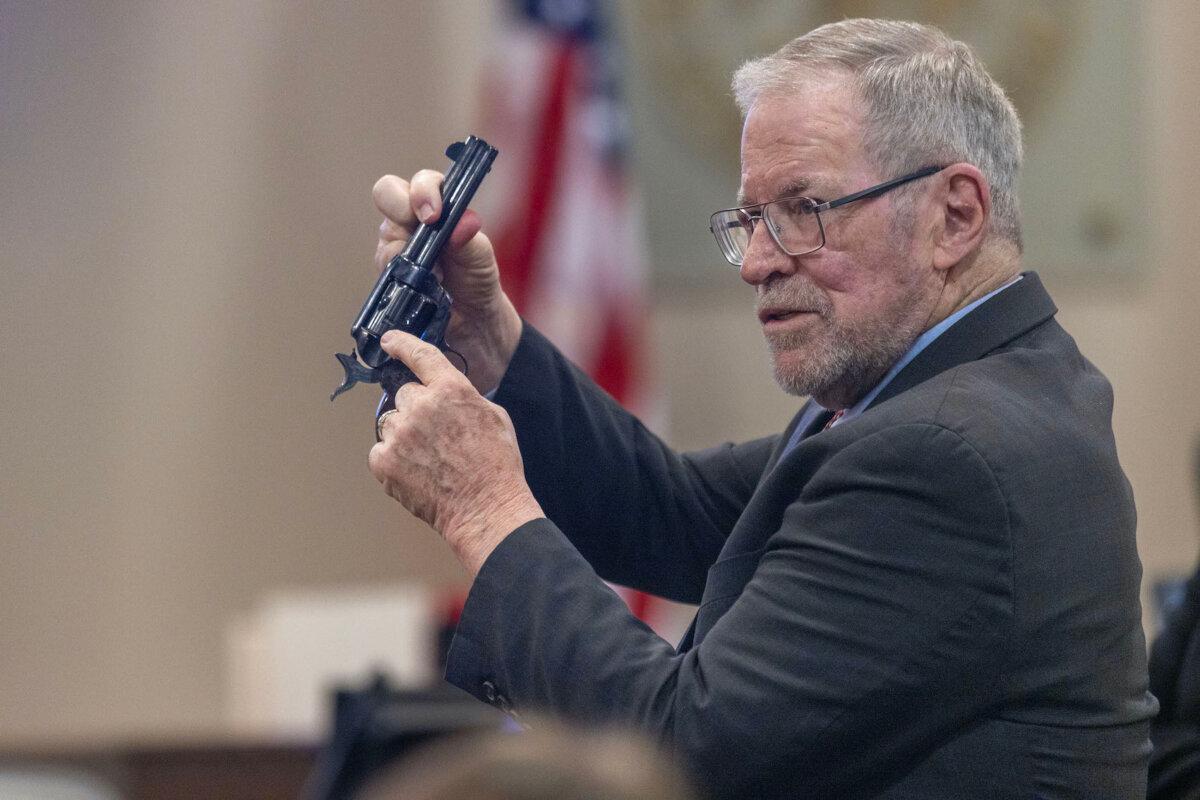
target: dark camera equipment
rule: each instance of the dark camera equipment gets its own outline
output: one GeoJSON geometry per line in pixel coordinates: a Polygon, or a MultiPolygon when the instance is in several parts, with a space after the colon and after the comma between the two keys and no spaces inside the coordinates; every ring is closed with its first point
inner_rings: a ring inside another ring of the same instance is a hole
{"type": "Polygon", "coordinates": [[[505,730],[513,724],[500,712],[448,684],[442,684],[424,689],[397,689],[383,675],[377,673],[367,685],[361,688],[340,687],[335,693],[333,734],[321,751],[301,795],[301,800],[354,800],[371,778],[420,747],[442,737],[463,733],[505,730]]]}

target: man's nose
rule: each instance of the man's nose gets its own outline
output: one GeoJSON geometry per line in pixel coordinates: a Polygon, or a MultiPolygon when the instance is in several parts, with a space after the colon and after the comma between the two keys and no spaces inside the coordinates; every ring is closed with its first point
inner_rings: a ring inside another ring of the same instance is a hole
{"type": "Polygon", "coordinates": [[[784,252],[774,240],[766,226],[770,224],[767,220],[760,220],[754,228],[740,268],[741,278],[748,284],[757,286],[766,282],[775,274],[788,275],[796,270],[795,258],[784,252]]]}

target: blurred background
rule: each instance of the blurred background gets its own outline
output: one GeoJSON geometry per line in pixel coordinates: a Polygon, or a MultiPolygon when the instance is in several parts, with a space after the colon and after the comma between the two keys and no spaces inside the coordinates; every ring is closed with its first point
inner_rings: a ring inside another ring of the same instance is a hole
{"type": "MultiPolygon", "coordinates": [[[[331,405],[327,397],[341,377],[332,353],[349,349],[348,328],[375,276],[371,262],[379,219],[369,192],[379,175],[445,166],[444,147],[472,131],[487,139],[485,65],[505,45],[494,2],[443,2],[16,2],[0,0],[0,619],[0,743],[115,741],[132,738],[220,736],[243,729],[311,734],[314,717],[271,728],[254,690],[297,663],[321,660],[320,644],[342,635],[328,608],[358,610],[360,640],[337,645],[349,653],[393,622],[400,637],[391,656],[418,682],[433,674],[424,649],[440,599],[464,586],[464,576],[437,536],[386,498],[366,468],[375,392],[360,388],[331,405]],[[272,650],[262,630],[284,631],[298,613],[302,632],[272,650]]],[[[800,404],[774,387],[748,289],[721,258],[707,230],[708,213],[730,204],[736,188],[738,120],[727,85],[733,68],[815,25],[845,16],[882,15],[931,21],[973,44],[1015,99],[1026,125],[1028,156],[1022,186],[1029,268],[1039,271],[1060,306],[1060,319],[1115,386],[1117,442],[1138,501],[1148,628],[1156,624],[1149,587],[1192,570],[1198,532],[1192,460],[1200,418],[1200,290],[1195,188],[1200,182],[1199,4],[1185,0],[1130,3],[1122,0],[743,3],[649,1],[616,3],[611,31],[624,47],[614,65],[628,106],[626,172],[645,243],[638,264],[642,400],[654,426],[676,446],[696,447],[780,431],[800,404]]],[[[482,186],[481,208],[513,202],[511,176],[482,186]]]]}

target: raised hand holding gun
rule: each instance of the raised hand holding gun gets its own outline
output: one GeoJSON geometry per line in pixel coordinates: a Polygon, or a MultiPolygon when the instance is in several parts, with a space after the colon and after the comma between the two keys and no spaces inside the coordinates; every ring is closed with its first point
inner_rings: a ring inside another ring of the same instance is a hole
{"type": "MultiPolygon", "coordinates": [[[[394,398],[396,412],[382,415],[378,427],[379,441],[370,451],[369,466],[387,493],[441,534],[472,577],[495,546],[518,526],[544,515],[525,482],[521,457],[507,412],[480,396],[499,385],[520,339],[523,322],[501,287],[494,253],[477,214],[464,212],[433,270],[454,300],[445,339],[469,364],[469,381],[436,346],[399,331],[380,337],[381,350],[410,369],[418,380],[399,387],[394,398]]],[[[373,189],[374,202],[384,216],[374,257],[381,272],[404,250],[418,225],[434,223],[443,215],[442,174],[432,170],[421,170],[409,182],[392,175],[381,178],[373,189]]]]}

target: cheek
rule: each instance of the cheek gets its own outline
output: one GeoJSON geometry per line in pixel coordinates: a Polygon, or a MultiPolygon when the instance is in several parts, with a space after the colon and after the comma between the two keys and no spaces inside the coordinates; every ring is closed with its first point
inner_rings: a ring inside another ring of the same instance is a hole
{"type": "Polygon", "coordinates": [[[828,245],[811,255],[799,257],[800,266],[796,271],[802,274],[806,282],[813,284],[824,294],[832,298],[836,295],[853,291],[858,279],[857,260],[852,254],[834,249],[828,245]]]}
{"type": "Polygon", "coordinates": [[[871,321],[887,318],[889,309],[896,300],[896,292],[891,282],[892,275],[878,270],[887,270],[887,265],[866,264],[860,261],[848,267],[829,283],[827,291],[832,307],[834,324],[841,328],[858,328],[871,321]]]}
{"type": "Polygon", "coordinates": [[[828,246],[818,253],[824,255],[813,264],[813,277],[829,294],[835,306],[863,310],[877,309],[886,303],[886,299],[896,292],[896,287],[907,282],[907,265],[894,237],[880,233],[852,243],[844,249],[828,246]]]}
{"type": "Polygon", "coordinates": [[[803,270],[808,279],[817,287],[827,300],[836,316],[840,317],[847,311],[862,301],[862,294],[867,287],[868,279],[861,257],[855,254],[825,248],[806,260],[803,270]]]}

